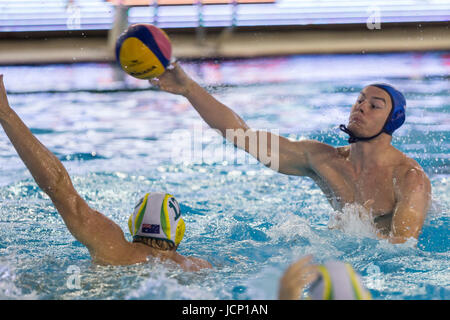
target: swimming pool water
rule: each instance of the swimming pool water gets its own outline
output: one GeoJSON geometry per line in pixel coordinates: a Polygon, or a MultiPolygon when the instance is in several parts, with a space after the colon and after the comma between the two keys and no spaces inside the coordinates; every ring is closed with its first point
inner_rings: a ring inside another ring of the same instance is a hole
{"type": "Polygon", "coordinates": [[[102,212],[120,225],[129,239],[127,220],[136,201],[147,191],[164,191],[172,194],[179,200],[186,223],[186,235],[179,248],[180,254],[198,256],[211,262],[215,269],[186,274],[172,265],[162,265],[156,261],[132,266],[106,267],[91,265],[88,250],[71,236],[49,199],[36,185],[3,132],[0,137],[0,299],[273,299],[277,298],[278,280],[288,265],[306,254],[313,254],[318,262],[335,259],[352,263],[375,299],[450,299],[449,228],[450,184],[449,157],[449,85],[450,55],[446,53],[399,54],[295,56],[246,60],[183,62],[187,71],[224,103],[232,108],[253,128],[273,130],[293,139],[314,139],[337,146],[346,144],[346,136],[338,130],[338,124],[346,122],[350,107],[363,87],[371,82],[380,81],[392,83],[404,92],[408,101],[406,124],[394,134],[393,145],[422,164],[431,181],[433,202],[418,243],[395,245],[375,239],[373,232],[352,214],[356,208],[347,208],[345,230],[330,230],[328,226],[334,213],[321,191],[310,179],[283,175],[270,170],[229,145],[207,127],[184,98],[148,89],[147,83],[125,76],[109,64],[89,64],[1,67],[11,104],[36,136],[61,160],[70,173],[76,188],[92,207],[102,212]]]}

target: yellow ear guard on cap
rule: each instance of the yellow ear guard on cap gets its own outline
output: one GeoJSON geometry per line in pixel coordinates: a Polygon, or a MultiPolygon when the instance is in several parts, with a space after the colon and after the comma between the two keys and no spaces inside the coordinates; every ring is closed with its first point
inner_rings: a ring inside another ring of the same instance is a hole
{"type": "Polygon", "coordinates": [[[129,230],[133,237],[138,236],[165,240],[173,243],[177,245],[182,241],[185,231],[185,223],[181,216],[181,213],[179,205],[174,196],[166,193],[155,193],[147,193],[144,197],[140,199],[128,221],[129,230]]]}
{"type": "Polygon", "coordinates": [[[311,284],[309,291],[310,298],[314,300],[371,300],[371,294],[364,286],[359,276],[349,264],[337,261],[329,261],[317,267],[320,274],[319,278],[311,284]]]}

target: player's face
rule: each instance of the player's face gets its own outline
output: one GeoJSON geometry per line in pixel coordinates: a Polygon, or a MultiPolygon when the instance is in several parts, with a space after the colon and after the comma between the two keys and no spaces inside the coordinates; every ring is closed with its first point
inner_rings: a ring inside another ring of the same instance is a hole
{"type": "Polygon", "coordinates": [[[368,86],[361,91],[356,102],[352,107],[347,127],[357,136],[364,137],[369,137],[375,135],[381,131],[384,125],[392,107],[390,98],[387,92],[377,87],[372,86],[368,86]]]}

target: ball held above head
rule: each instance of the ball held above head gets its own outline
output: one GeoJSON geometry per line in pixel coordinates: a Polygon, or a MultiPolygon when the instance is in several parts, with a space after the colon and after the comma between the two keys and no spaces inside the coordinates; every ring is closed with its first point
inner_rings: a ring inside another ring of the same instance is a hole
{"type": "Polygon", "coordinates": [[[170,66],[172,55],[172,48],[170,39],[164,31],[151,24],[135,24],[130,26],[121,34],[116,42],[115,52],[117,61],[122,69],[128,74],[139,79],[149,79],[160,76],[168,67],[170,70],[170,66]]]}

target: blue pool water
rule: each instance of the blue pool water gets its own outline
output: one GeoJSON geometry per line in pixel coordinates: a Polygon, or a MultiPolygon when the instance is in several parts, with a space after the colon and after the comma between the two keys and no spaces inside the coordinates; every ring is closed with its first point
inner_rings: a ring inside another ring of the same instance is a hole
{"type": "Polygon", "coordinates": [[[1,67],[11,104],[36,136],[62,161],[72,177],[75,187],[91,206],[117,222],[127,234],[127,219],[136,201],[147,191],[165,191],[175,195],[181,205],[187,226],[185,237],[179,249],[180,254],[202,257],[214,264],[214,269],[193,273],[184,273],[172,265],[162,265],[152,260],[147,264],[118,267],[92,266],[88,250],[71,236],[49,199],[36,185],[3,132],[0,138],[0,299],[276,299],[278,280],[288,265],[306,254],[313,254],[319,263],[333,258],[351,263],[361,276],[375,299],[450,299],[449,229],[450,187],[449,145],[450,111],[449,87],[450,55],[446,53],[412,53],[402,54],[297,56],[234,61],[184,62],[185,69],[220,100],[238,113],[253,128],[273,130],[293,139],[311,138],[337,146],[346,144],[346,136],[338,130],[338,124],[346,122],[350,106],[363,86],[375,81],[391,82],[405,93],[408,103],[406,124],[394,134],[393,145],[419,162],[431,179],[433,201],[418,243],[394,245],[376,239],[371,229],[351,214],[356,208],[348,208],[343,230],[329,230],[329,222],[334,213],[321,191],[310,179],[278,174],[224,143],[222,138],[207,128],[184,98],[148,89],[147,83],[125,76],[109,64],[92,64],[1,67]]]}

